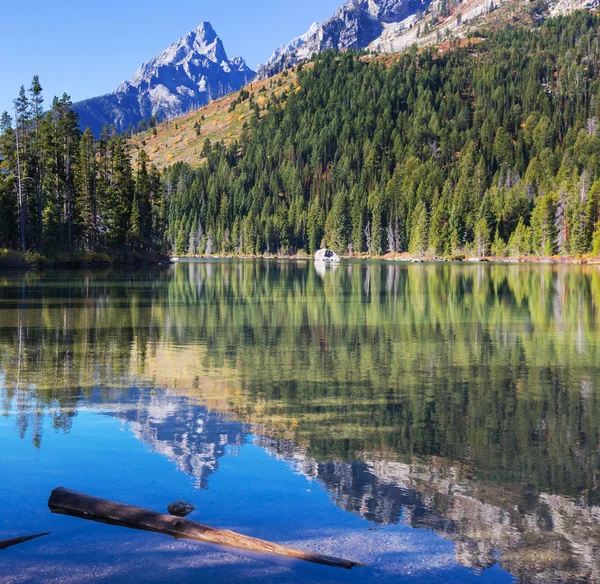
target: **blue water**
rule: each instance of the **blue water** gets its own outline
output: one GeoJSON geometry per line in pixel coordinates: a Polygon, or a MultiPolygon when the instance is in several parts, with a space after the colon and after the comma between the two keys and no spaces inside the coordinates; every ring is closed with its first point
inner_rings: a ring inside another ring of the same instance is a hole
{"type": "Polygon", "coordinates": [[[0,551],[1,584],[49,583],[410,582],[419,583],[600,582],[600,509],[597,489],[599,396],[596,384],[600,354],[600,271],[494,266],[405,266],[353,263],[319,274],[309,263],[227,262],[180,263],[164,270],[0,274],[0,540],[49,531],[51,535],[0,551]],[[364,562],[350,571],[232,550],[52,514],[46,505],[52,490],[59,486],[163,512],[171,501],[186,500],[197,506],[190,519],[300,548],[364,562]]]}
{"type": "MultiPolygon", "coordinates": [[[[242,447],[227,447],[205,489],[198,489],[196,478],[177,468],[175,462],[135,437],[127,423],[114,417],[110,410],[81,406],[69,432],[55,431],[47,418],[42,428],[43,447],[38,450],[27,436],[19,437],[12,414],[0,418],[1,467],[2,472],[0,534],[7,537],[49,531],[52,535],[1,551],[0,574],[1,582],[198,582],[272,581],[277,582],[359,582],[379,581],[454,582],[514,582],[508,574],[496,566],[477,573],[453,562],[453,544],[429,531],[413,529],[402,523],[382,527],[343,510],[334,504],[323,484],[300,474],[286,461],[277,459],[253,443],[253,434],[245,433],[242,447]],[[376,536],[391,546],[391,550],[368,554],[370,565],[349,571],[224,549],[193,542],[174,541],[167,537],[51,514],[46,504],[50,493],[57,485],[161,511],[171,500],[184,499],[197,506],[192,519],[279,542],[289,542],[300,548],[305,539],[311,549],[328,546],[325,551],[355,558],[365,554],[351,545],[343,545],[344,540],[359,546],[376,536]]],[[[175,398],[183,406],[185,398],[175,398]]]]}

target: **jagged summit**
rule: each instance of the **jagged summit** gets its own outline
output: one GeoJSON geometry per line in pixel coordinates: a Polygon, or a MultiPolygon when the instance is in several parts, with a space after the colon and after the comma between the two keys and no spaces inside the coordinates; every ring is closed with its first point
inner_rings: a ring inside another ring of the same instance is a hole
{"type": "Polygon", "coordinates": [[[191,36],[200,37],[211,43],[218,39],[218,36],[214,29],[209,21],[203,21],[192,31],[186,36],[191,36]]]}
{"type": "Polygon", "coordinates": [[[129,81],[123,81],[114,93],[76,103],[74,107],[80,117],[81,127],[89,126],[97,135],[105,124],[114,124],[118,131],[124,131],[131,125],[136,126],[141,121],[154,115],[162,119],[177,116],[207,104],[212,99],[237,90],[251,80],[255,74],[247,65],[242,57],[229,58],[222,42],[210,22],[204,21],[194,29],[147,62],[141,65],[129,81]]]}
{"type": "Polygon", "coordinates": [[[160,78],[161,69],[166,68],[182,69],[191,80],[197,77],[198,73],[202,74],[202,70],[215,64],[225,69],[231,65],[222,42],[209,22],[202,22],[199,26],[170,46],[164,51],[146,63],[141,65],[128,84],[138,87],[154,78],[160,78]]]}

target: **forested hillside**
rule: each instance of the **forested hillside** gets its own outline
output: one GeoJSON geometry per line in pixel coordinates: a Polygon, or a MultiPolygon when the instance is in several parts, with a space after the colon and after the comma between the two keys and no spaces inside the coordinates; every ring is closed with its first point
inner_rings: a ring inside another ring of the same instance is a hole
{"type": "MultiPolygon", "coordinates": [[[[16,102],[15,119],[4,113],[0,130],[0,247],[50,255],[100,252],[132,259],[172,250],[177,254],[247,254],[312,252],[324,244],[342,253],[380,255],[389,252],[436,256],[600,255],[600,148],[599,17],[586,11],[546,21],[538,30],[497,30],[445,46],[380,58],[354,52],[323,54],[282,82],[244,90],[228,104],[227,115],[241,124],[239,139],[207,139],[201,124],[187,130],[195,132],[195,166],[180,163],[158,172],[142,149],[154,130],[133,140],[106,130],[97,141],[88,130],[81,134],[68,97],[55,98],[49,110],[44,112],[41,87],[36,77],[29,92],[23,89],[16,102]]],[[[175,119],[169,129],[180,127],[175,119]]]]}
{"type": "Polygon", "coordinates": [[[416,254],[573,255],[600,254],[600,158],[600,85],[598,81],[598,16],[582,12],[548,21],[535,31],[505,29],[443,52],[436,49],[412,50],[387,63],[352,53],[328,53],[317,58],[313,66],[298,73],[298,88],[270,101],[268,114],[259,121],[255,114],[239,144],[213,144],[207,163],[195,169],[181,163],[163,172],[168,240],[177,253],[247,253],[313,251],[323,243],[340,252],[367,252],[371,254],[408,251],[416,254]]]}
{"type": "Polygon", "coordinates": [[[270,99],[285,92],[289,92],[290,88],[296,85],[296,76],[293,69],[272,78],[252,82],[247,88],[214,101],[207,105],[177,118],[150,125],[145,122],[141,123],[137,132],[132,137],[132,145],[134,149],[144,149],[152,163],[160,169],[181,162],[196,166],[203,162],[204,145],[208,139],[211,143],[220,142],[227,146],[240,139],[244,128],[258,105],[260,118],[269,112],[265,107],[270,99]]]}

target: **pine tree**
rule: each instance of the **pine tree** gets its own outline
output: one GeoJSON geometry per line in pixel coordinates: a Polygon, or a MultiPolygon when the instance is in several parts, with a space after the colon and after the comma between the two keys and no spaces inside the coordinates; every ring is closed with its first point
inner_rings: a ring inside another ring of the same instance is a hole
{"type": "Polygon", "coordinates": [[[360,254],[364,249],[364,234],[366,210],[366,197],[362,191],[360,190],[358,185],[355,185],[351,193],[352,207],[352,217],[351,221],[352,225],[352,235],[351,239],[352,243],[353,251],[360,254]]]}
{"type": "Polygon", "coordinates": [[[347,220],[349,216],[347,212],[347,197],[344,191],[339,191],[334,197],[333,204],[327,216],[325,227],[325,234],[324,234],[326,246],[341,254],[345,253],[347,249],[349,226],[347,220]]]}
{"type": "Polygon", "coordinates": [[[411,222],[411,234],[409,248],[410,253],[419,255],[421,256],[425,254],[428,248],[428,234],[429,230],[427,209],[423,201],[419,201],[413,212],[411,222]]]}
{"type": "Polygon", "coordinates": [[[149,159],[145,151],[141,149],[138,155],[135,189],[135,195],[136,203],[132,209],[139,214],[139,234],[138,239],[134,238],[140,251],[147,252],[152,248],[152,205],[151,201],[152,195],[152,186],[151,177],[147,167],[149,159]]]}
{"type": "Polygon", "coordinates": [[[123,251],[126,246],[135,188],[131,164],[126,148],[125,138],[121,137],[112,138],[108,146],[109,151],[108,186],[105,198],[103,202],[103,215],[107,242],[111,249],[123,251]]]}
{"type": "Polygon", "coordinates": [[[79,150],[75,170],[75,182],[76,190],[75,213],[78,220],[84,250],[89,251],[96,251],[98,247],[98,212],[96,186],[97,171],[95,141],[90,129],[88,127],[83,134],[79,146],[79,150]]]}
{"type": "Polygon", "coordinates": [[[555,242],[557,235],[555,227],[555,199],[553,194],[549,193],[540,199],[533,212],[531,220],[531,251],[537,255],[546,256],[552,256],[555,251],[555,242]]]}
{"type": "MultiPolygon", "coordinates": [[[[139,250],[141,247],[143,242],[142,227],[142,222],[139,202],[137,192],[136,192],[133,198],[130,215],[130,224],[128,234],[128,243],[131,249],[135,251],[139,250]]],[[[183,228],[181,231],[183,239],[183,228]]]]}
{"type": "Polygon", "coordinates": [[[499,229],[497,228],[495,233],[494,240],[491,247],[491,252],[494,257],[500,258],[504,257],[507,253],[507,246],[506,244],[500,235],[499,229]]]}
{"type": "Polygon", "coordinates": [[[72,249],[74,244],[75,196],[75,162],[78,150],[80,133],[78,127],[78,118],[71,108],[72,104],[68,95],[64,94],[61,98],[54,97],[51,109],[46,115],[44,122],[44,149],[47,154],[45,161],[44,179],[47,192],[53,194],[52,201],[44,214],[44,229],[47,235],[45,238],[50,246],[63,251],[72,249]]]}
{"type": "Polygon", "coordinates": [[[449,221],[447,199],[447,194],[445,189],[443,196],[436,192],[433,203],[429,239],[429,243],[432,250],[436,255],[448,255],[450,252],[450,236],[449,221]]]}
{"type": "Polygon", "coordinates": [[[490,247],[490,231],[486,218],[481,216],[475,227],[474,242],[476,255],[480,258],[486,257],[488,255],[490,247]]]}
{"type": "Polygon", "coordinates": [[[371,247],[370,253],[376,255],[381,255],[383,246],[383,218],[384,208],[382,193],[380,187],[376,186],[369,195],[368,201],[371,217],[370,227],[371,247]]]}
{"type": "Polygon", "coordinates": [[[27,134],[30,121],[29,103],[24,86],[21,86],[19,96],[14,102],[15,110],[15,136],[17,187],[17,194],[19,214],[19,223],[20,243],[21,251],[27,251],[27,246],[28,199],[26,186],[24,184],[28,178],[26,174],[26,163],[28,151],[28,138],[27,134]]]}
{"type": "Polygon", "coordinates": [[[568,192],[562,187],[557,195],[553,215],[555,231],[555,242],[557,252],[564,255],[568,254],[569,238],[568,196],[568,192]]]}
{"type": "Polygon", "coordinates": [[[324,233],[323,226],[323,210],[320,204],[319,197],[315,197],[311,202],[309,206],[307,224],[307,230],[309,246],[309,253],[314,254],[321,246],[321,241],[324,233]]]}
{"type": "Polygon", "coordinates": [[[528,254],[530,249],[529,240],[529,234],[528,229],[521,217],[515,230],[511,235],[507,246],[507,250],[510,256],[517,257],[523,256],[528,254]]]}
{"type": "MultiPolygon", "coordinates": [[[[183,221],[178,232],[175,247],[175,252],[177,256],[183,256],[187,254],[188,250],[188,240],[187,240],[185,227],[183,221]]],[[[210,255],[212,252],[212,244],[209,249],[207,245],[207,255],[210,255]]]]}
{"type": "Polygon", "coordinates": [[[16,190],[16,148],[15,143],[16,139],[14,130],[12,126],[12,117],[5,111],[0,118],[0,176],[4,179],[0,179],[0,247],[11,248],[17,247],[18,235],[18,216],[16,190]]]}
{"type": "Polygon", "coordinates": [[[31,117],[31,154],[30,159],[31,173],[35,187],[36,201],[36,211],[37,221],[35,227],[35,238],[37,250],[41,253],[43,250],[43,211],[45,202],[43,195],[44,169],[44,157],[43,122],[44,114],[43,101],[43,90],[38,76],[34,75],[29,91],[29,98],[31,117]]]}
{"type": "Polygon", "coordinates": [[[595,224],[595,228],[592,235],[591,248],[591,254],[596,257],[600,256],[600,220],[595,224]]]}
{"type": "Polygon", "coordinates": [[[587,243],[586,247],[588,250],[594,247],[593,237],[597,229],[598,222],[600,221],[600,180],[596,180],[592,185],[587,195],[587,198],[585,214],[585,231],[587,235],[587,243]]]}

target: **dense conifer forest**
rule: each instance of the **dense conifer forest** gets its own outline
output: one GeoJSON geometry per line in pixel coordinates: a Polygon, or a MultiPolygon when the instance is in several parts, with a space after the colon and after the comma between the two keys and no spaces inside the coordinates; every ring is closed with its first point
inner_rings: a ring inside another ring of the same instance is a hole
{"type": "Polygon", "coordinates": [[[509,29],[475,35],[442,50],[436,47],[383,57],[354,53],[324,53],[302,68],[295,88],[272,96],[262,111],[251,92],[239,97],[253,101],[253,114],[238,141],[230,145],[206,141],[196,168],[180,163],[160,172],[150,166],[144,150],[135,151],[125,136],[114,136],[107,130],[97,141],[88,130],[80,135],[67,97],[55,99],[49,112],[43,113],[37,79],[28,94],[23,90],[16,102],[16,120],[3,115],[0,140],[2,172],[0,184],[0,247],[51,253],[75,251],[138,254],[172,251],[177,254],[245,254],[313,252],[324,244],[341,253],[384,254],[388,252],[441,256],[535,256],[600,254],[600,148],[599,17],[585,11],[548,20],[535,30],[509,29]]]}
{"type": "Polygon", "coordinates": [[[0,120],[0,247],[4,264],[19,263],[25,258],[28,263],[42,263],[45,256],[71,261],[109,261],[116,258],[131,260],[153,257],[164,250],[160,209],[160,177],[158,171],[149,165],[145,153],[140,150],[133,166],[127,138],[107,130],[96,140],[88,128],[81,134],[69,96],[54,99],[49,110],[44,113],[41,83],[35,76],[28,92],[23,86],[15,103],[14,117],[4,112],[0,120]],[[13,254],[8,250],[18,250],[21,254],[13,254]]]}

